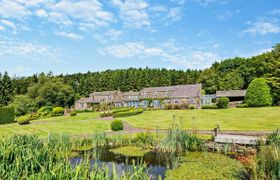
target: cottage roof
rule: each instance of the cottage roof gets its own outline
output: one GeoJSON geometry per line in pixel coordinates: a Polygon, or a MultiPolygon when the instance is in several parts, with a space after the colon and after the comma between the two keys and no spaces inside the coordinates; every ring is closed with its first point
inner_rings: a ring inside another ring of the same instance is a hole
{"type": "Polygon", "coordinates": [[[78,100],[75,102],[82,103],[87,103],[94,102],[93,98],[82,98],[78,100]]]}
{"type": "Polygon", "coordinates": [[[190,85],[187,85],[175,86],[175,88],[170,97],[173,98],[181,98],[185,97],[187,98],[196,97],[200,97],[201,93],[202,85],[200,84],[194,84],[190,85]]]}
{"type": "Polygon", "coordinates": [[[216,94],[217,97],[244,97],[246,94],[246,90],[227,90],[225,91],[217,91],[216,94]]]}
{"type": "Polygon", "coordinates": [[[140,95],[140,92],[130,91],[129,92],[125,92],[121,94],[124,96],[135,96],[140,95]]]}
{"type": "Polygon", "coordinates": [[[95,92],[92,93],[91,96],[107,96],[114,95],[118,93],[118,90],[113,90],[115,91],[109,91],[95,92]]]}
{"type": "Polygon", "coordinates": [[[148,93],[165,92],[169,92],[168,97],[174,98],[178,97],[177,98],[187,97],[185,98],[194,97],[198,97],[200,96],[202,87],[201,84],[194,84],[190,85],[185,85],[169,86],[157,87],[145,88],[140,91],[142,93],[140,94],[148,93]]]}

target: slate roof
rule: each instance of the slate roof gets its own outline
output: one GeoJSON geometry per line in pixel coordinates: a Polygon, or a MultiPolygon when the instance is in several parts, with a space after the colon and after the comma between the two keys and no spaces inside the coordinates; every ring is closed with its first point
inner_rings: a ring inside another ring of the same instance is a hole
{"type": "Polygon", "coordinates": [[[196,97],[200,97],[201,93],[202,85],[200,84],[193,84],[191,85],[185,85],[169,86],[157,87],[145,88],[140,91],[141,95],[145,94],[146,93],[166,92],[167,92],[167,97],[172,98],[187,98],[196,97]]]}
{"type": "Polygon", "coordinates": [[[89,103],[94,102],[93,98],[82,98],[78,100],[75,102],[82,103],[89,103]]]}
{"type": "Polygon", "coordinates": [[[106,96],[113,95],[117,94],[118,90],[113,90],[115,91],[109,91],[95,92],[92,93],[91,96],[106,96]]]}
{"type": "Polygon", "coordinates": [[[225,91],[217,91],[216,94],[217,97],[244,97],[246,94],[246,90],[227,90],[225,91]]]}

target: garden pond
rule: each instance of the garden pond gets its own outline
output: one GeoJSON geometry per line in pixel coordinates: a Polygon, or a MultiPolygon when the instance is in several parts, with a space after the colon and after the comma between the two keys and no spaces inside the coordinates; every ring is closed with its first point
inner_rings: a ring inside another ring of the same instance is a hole
{"type": "MultiPolygon", "coordinates": [[[[90,162],[92,167],[96,165],[101,168],[104,167],[108,167],[111,174],[112,173],[112,169],[116,169],[118,175],[122,175],[124,172],[128,172],[133,166],[133,164],[138,164],[145,163],[146,165],[147,174],[153,179],[158,179],[161,177],[163,180],[168,169],[172,169],[172,165],[174,164],[174,160],[176,160],[176,156],[169,153],[158,152],[150,150],[147,150],[139,148],[134,150],[132,146],[128,146],[127,149],[128,151],[133,150],[130,154],[125,151],[119,153],[113,150],[124,150],[123,147],[117,148],[115,147],[113,148],[109,146],[102,146],[104,147],[99,147],[93,150],[95,154],[96,159],[91,159],[90,162]]],[[[70,163],[74,166],[80,163],[84,159],[81,157],[74,157],[70,159],[70,163]]]]}

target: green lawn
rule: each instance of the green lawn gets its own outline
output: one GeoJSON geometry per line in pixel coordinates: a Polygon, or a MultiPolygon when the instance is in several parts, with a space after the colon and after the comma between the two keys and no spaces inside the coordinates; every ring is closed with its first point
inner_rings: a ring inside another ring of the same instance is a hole
{"type": "Polygon", "coordinates": [[[42,136],[46,135],[51,132],[57,133],[76,134],[93,134],[97,132],[104,131],[110,131],[110,121],[94,120],[93,119],[98,117],[100,113],[82,113],[72,117],[68,116],[55,117],[44,119],[36,120],[27,125],[19,125],[16,123],[4,125],[0,125],[0,136],[3,136],[16,133],[25,134],[37,133],[42,136]]]}
{"type": "Polygon", "coordinates": [[[193,116],[194,118],[194,125],[196,129],[201,130],[212,130],[216,124],[219,124],[222,130],[274,130],[280,127],[280,107],[265,107],[263,108],[237,108],[217,110],[166,110],[146,111],[142,114],[134,116],[120,118],[118,119],[124,120],[133,125],[137,127],[146,128],[150,128],[154,129],[159,128],[163,128],[163,129],[171,127],[173,116],[175,114],[176,119],[182,121],[183,128],[188,129],[192,129],[193,125],[193,116]]]}

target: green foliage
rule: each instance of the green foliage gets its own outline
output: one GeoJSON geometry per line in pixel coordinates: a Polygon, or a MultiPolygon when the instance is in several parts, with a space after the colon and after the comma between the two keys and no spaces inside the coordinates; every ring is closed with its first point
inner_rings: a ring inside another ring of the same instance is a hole
{"type": "MultiPolygon", "coordinates": [[[[97,165],[91,166],[89,159],[90,159],[90,155],[84,155],[81,162],[80,162],[73,167],[69,160],[71,157],[71,148],[77,144],[74,139],[73,141],[68,137],[70,136],[62,135],[62,136],[51,134],[48,138],[43,141],[37,135],[18,135],[8,138],[6,138],[0,141],[0,175],[1,179],[56,179],[60,180],[69,179],[94,179],[98,180],[105,179],[116,179],[125,180],[129,179],[144,180],[148,180],[148,177],[145,164],[138,164],[140,165],[132,164],[131,170],[126,170],[121,174],[117,174],[117,169],[113,163],[112,171],[109,171],[109,167],[105,165],[101,168],[97,165]]],[[[94,153],[92,158],[96,159],[97,158],[94,153]]]]}
{"type": "Polygon", "coordinates": [[[269,145],[273,145],[279,148],[280,148],[280,129],[277,129],[277,130],[267,136],[266,141],[267,144],[269,145]]]}
{"type": "Polygon", "coordinates": [[[34,100],[29,97],[30,96],[24,95],[16,95],[13,100],[11,104],[9,104],[9,107],[14,107],[15,109],[15,115],[18,116],[24,115],[30,113],[35,112],[37,108],[37,106],[34,100]]]}
{"type": "Polygon", "coordinates": [[[280,170],[279,172],[280,166],[280,155],[279,157],[280,152],[279,147],[273,146],[275,145],[271,145],[269,146],[261,146],[259,152],[257,156],[257,175],[259,179],[279,179],[280,177],[280,170]]]}
{"type": "Polygon", "coordinates": [[[149,132],[140,132],[142,133],[137,133],[137,134],[134,140],[137,144],[144,145],[153,145],[154,140],[153,135],[149,132]]]}
{"type": "Polygon", "coordinates": [[[215,104],[211,105],[204,105],[203,104],[202,109],[218,109],[218,106],[215,104]]]}
{"type": "Polygon", "coordinates": [[[244,103],[244,104],[237,105],[237,108],[245,108],[249,107],[248,104],[244,103]]]}
{"type": "Polygon", "coordinates": [[[116,131],[123,130],[123,122],[120,120],[113,120],[111,123],[111,130],[116,131]]]}
{"type": "Polygon", "coordinates": [[[188,151],[194,151],[203,150],[205,146],[204,141],[195,135],[187,132],[181,129],[181,122],[174,119],[172,124],[172,128],[168,129],[167,134],[165,138],[161,140],[160,145],[159,143],[158,148],[160,151],[174,153],[182,153],[188,151]]]}
{"type": "Polygon", "coordinates": [[[7,72],[6,71],[2,77],[2,75],[0,72],[0,107],[7,106],[12,100],[14,88],[12,81],[7,72]]]}
{"type": "Polygon", "coordinates": [[[43,112],[49,112],[53,111],[53,106],[44,106],[40,108],[37,112],[40,112],[38,113],[43,112]]]}
{"type": "Polygon", "coordinates": [[[137,115],[143,113],[144,110],[140,108],[138,109],[134,109],[127,111],[122,112],[112,113],[112,114],[114,118],[119,117],[123,117],[137,115]]]}
{"type": "Polygon", "coordinates": [[[0,106],[0,124],[3,124],[14,123],[15,119],[15,109],[11,107],[3,107],[1,108],[0,106]]]}
{"type": "Polygon", "coordinates": [[[75,94],[72,88],[68,85],[63,83],[63,81],[57,78],[55,79],[51,79],[45,78],[47,79],[42,80],[28,88],[28,95],[36,101],[39,105],[40,106],[42,106],[48,103],[53,105],[56,106],[60,106],[64,107],[73,105],[74,104],[74,100],[75,94]]]}
{"type": "Polygon", "coordinates": [[[225,75],[220,77],[219,82],[219,90],[235,90],[242,89],[244,85],[244,79],[242,77],[241,73],[234,69],[232,70],[234,71],[225,73],[225,75]]]}
{"type": "Polygon", "coordinates": [[[235,180],[244,179],[248,179],[247,176],[246,170],[242,164],[236,160],[230,158],[224,155],[204,152],[192,152],[194,153],[189,153],[184,157],[182,158],[182,162],[179,168],[172,170],[168,170],[166,174],[166,179],[169,180],[195,179],[228,179],[235,180]]]}
{"type": "Polygon", "coordinates": [[[245,98],[245,103],[249,105],[247,106],[253,107],[268,106],[272,104],[272,98],[270,92],[270,88],[267,84],[266,80],[262,78],[256,78],[258,79],[254,79],[250,84],[247,90],[245,98]]]}
{"type": "Polygon", "coordinates": [[[114,116],[113,115],[111,111],[103,111],[105,112],[100,112],[100,117],[102,118],[114,116]]]}
{"type": "Polygon", "coordinates": [[[54,116],[60,116],[64,115],[64,108],[62,107],[57,107],[53,108],[53,112],[52,110],[54,116]]]}
{"type": "Polygon", "coordinates": [[[142,148],[143,147],[133,146],[122,146],[124,147],[120,147],[116,149],[111,149],[110,151],[116,154],[120,154],[128,157],[141,157],[145,155],[145,154],[149,152],[150,151],[142,148]]]}
{"type": "Polygon", "coordinates": [[[25,116],[20,116],[17,120],[17,122],[20,126],[21,125],[29,124],[32,119],[33,118],[29,115],[23,115],[25,116]]]}
{"type": "Polygon", "coordinates": [[[70,116],[76,116],[77,115],[77,111],[75,110],[74,110],[70,112],[70,116]]]}
{"type": "Polygon", "coordinates": [[[218,99],[217,107],[220,109],[227,109],[229,104],[229,98],[225,97],[222,97],[218,99]]]}

